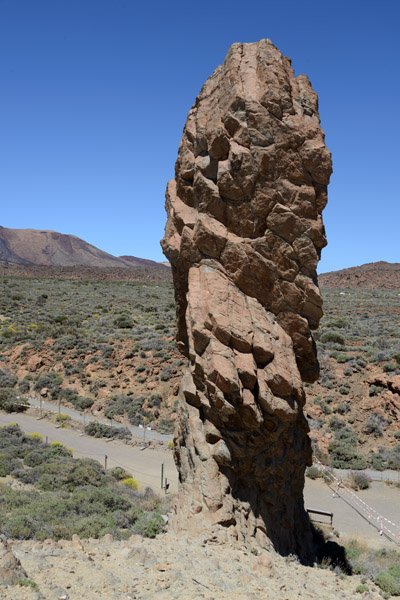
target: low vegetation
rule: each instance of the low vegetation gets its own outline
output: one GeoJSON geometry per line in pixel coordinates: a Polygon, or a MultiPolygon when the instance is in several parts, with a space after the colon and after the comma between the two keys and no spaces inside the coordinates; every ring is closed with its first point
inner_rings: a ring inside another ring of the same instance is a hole
{"type": "MultiPolygon", "coordinates": [[[[0,408],[8,411],[25,410],[23,396],[36,395],[80,411],[94,412],[110,419],[110,430],[92,424],[88,434],[114,437],[113,424],[150,426],[162,433],[171,434],[176,420],[177,394],[183,361],[175,349],[175,308],[172,284],[158,282],[39,279],[10,276],[0,278],[0,408]]],[[[322,375],[316,384],[306,385],[307,401],[305,409],[315,454],[326,464],[334,467],[358,470],[368,467],[379,470],[400,468],[400,425],[398,417],[400,394],[391,388],[392,382],[400,382],[400,299],[396,290],[346,290],[324,289],[323,293],[325,314],[315,335],[322,375]]]]}
{"type": "Polygon", "coordinates": [[[363,575],[362,589],[356,589],[356,592],[361,593],[369,588],[372,582],[380,589],[384,598],[389,598],[393,596],[400,596],[400,553],[394,549],[389,549],[383,548],[376,550],[369,548],[365,541],[354,539],[346,543],[345,552],[345,557],[353,573],[363,575]]]}
{"type": "Polygon", "coordinates": [[[400,400],[400,301],[397,290],[352,290],[322,289],[325,315],[320,323],[320,327],[314,334],[316,340],[321,371],[320,380],[314,384],[306,386],[307,397],[306,412],[311,431],[311,437],[316,455],[326,464],[339,468],[357,470],[369,467],[377,470],[400,469],[400,426],[398,415],[400,400]]]}
{"type": "Polygon", "coordinates": [[[97,281],[23,278],[15,277],[0,277],[0,408],[7,411],[25,410],[23,396],[39,396],[82,411],[96,410],[109,418],[137,425],[145,424],[166,433],[173,429],[168,424],[174,421],[176,384],[179,378],[182,362],[175,347],[175,306],[172,285],[160,282],[116,281],[97,281]]]}
{"type": "Polygon", "coordinates": [[[166,509],[162,500],[148,488],[140,492],[136,480],[122,468],[103,469],[99,462],[88,458],[74,459],[72,450],[57,442],[46,446],[39,434],[25,435],[17,425],[11,424],[0,429],[0,477],[4,479],[0,483],[0,532],[10,538],[19,539],[70,539],[74,533],[84,538],[96,538],[111,532],[115,537],[125,539],[135,532],[151,538],[165,529],[161,511],[166,509]]]}

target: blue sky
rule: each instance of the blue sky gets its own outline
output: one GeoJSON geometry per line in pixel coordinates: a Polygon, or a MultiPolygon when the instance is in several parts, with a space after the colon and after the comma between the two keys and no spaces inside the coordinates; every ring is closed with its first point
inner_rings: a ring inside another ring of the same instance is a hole
{"type": "Polygon", "coordinates": [[[48,229],[76,235],[114,255],[126,254],[163,261],[159,243],[165,225],[164,196],[166,183],[173,175],[178,146],[187,113],[206,78],[221,64],[232,42],[253,42],[268,36],[292,62],[296,74],[307,73],[320,98],[320,113],[328,147],[332,151],[334,167],[324,219],[329,243],[323,254],[319,269],[320,273],[379,260],[400,263],[399,240],[400,46],[399,42],[400,2],[396,0],[275,1],[185,2],[138,2],[131,0],[0,0],[0,224],[6,227],[48,229]]]}

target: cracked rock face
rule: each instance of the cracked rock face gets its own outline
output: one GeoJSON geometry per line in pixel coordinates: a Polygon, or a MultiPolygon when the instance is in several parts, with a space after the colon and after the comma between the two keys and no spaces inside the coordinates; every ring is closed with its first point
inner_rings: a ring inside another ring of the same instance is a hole
{"type": "Polygon", "coordinates": [[[175,436],[175,457],[180,477],[180,492],[173,521],[175,528],[195,534],[204,533],[216,539],[236,539],[240,543],[273,547],[282,553],[295,553],[305,558],[311,557],[309,526],[303,503],[304,469],[312,460],[303,408],[305,397],[302,381],[312,382],[319,376],[315,347],[310,330],[318,326],[322,302],[317,283],[316,266],[326,241],[321,213],[327,202],[327,187],[332,169],[319,119],[317,98],[306,75],[295,77],[290,63],[268,39],[252,44],[233,44],[224,62],[206,82],[188,116],[179,149],[174,179],[168,183],[166,198],[168,218],[162,247],[172,266],[177,304],[177,342],[188,363],[181,385],[179,415],[175,436]]]}

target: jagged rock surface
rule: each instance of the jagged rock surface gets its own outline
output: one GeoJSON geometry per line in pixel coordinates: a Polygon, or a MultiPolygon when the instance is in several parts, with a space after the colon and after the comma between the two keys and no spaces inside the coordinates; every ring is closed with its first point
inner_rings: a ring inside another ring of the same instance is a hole
{"type": "Polygon", "coordinates": [[[19,580],[26,578],[27,574],[21,565],[20,561],[14,554],[11,546],[6,539],[5,536],[0,536],[0,586],[16,584],[19,580]]]}
{"type": "Polygon", "coordinates": [[[295,77],[290,63],[268,39],[252,44],[233,44],[222,66],[207,80],[188,116],[179,150],[174,179],[168,183],[166,198],[168,218],[162,246],[172,266],[177,302],[178,346],[189,361],[181,386],[179,417],[176,430],[175,457],[180,476],[180,491],[173,524],[176,529],[233,539],[245,544],[273,545],[278,551],[310,557],[309,523],[303,507],[304,469],[312,459],[303,410],[305,399],[302,381],[314,381],[318,375],[318,363],[310,329],[316,328],[323,311],[315,270],[326,239],[321,214],[327,200],[327,186],[332,168],[319,118],[317,97],[306,75],[295,77]]]}

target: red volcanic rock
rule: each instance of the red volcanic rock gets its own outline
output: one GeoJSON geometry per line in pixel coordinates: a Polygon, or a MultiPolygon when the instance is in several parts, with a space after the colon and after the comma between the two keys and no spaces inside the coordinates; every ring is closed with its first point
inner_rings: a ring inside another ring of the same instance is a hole
{"type": "Polygon", "coordinates": [[[252,44],[233,44],[222,66],[207,80],[188,116],[176,161],[175,179],[169,182],[166,195],[168,219],[162,246],[172,267],[177,303],[178,346],[188,360],[179,395],[179,413],[175,437],[175,457],[181,481],[173,527],[182,530],[268,547],[272,545],[282,553],[294,552],[305,558],[312,557],[309,525],[303,504],[304,469],[312,460],[307,426],[302,410],[305,400],[302,381],[313,381],[319,376],[315,348],[310,329],[316,328],[323,311],[315,270],[326,239],[321,214],[327,200],[327,186],[331,172],[331,159],[320,124],[317,97],[305,75],[295,77],[289,61],[268,39],[252,44]]]}

